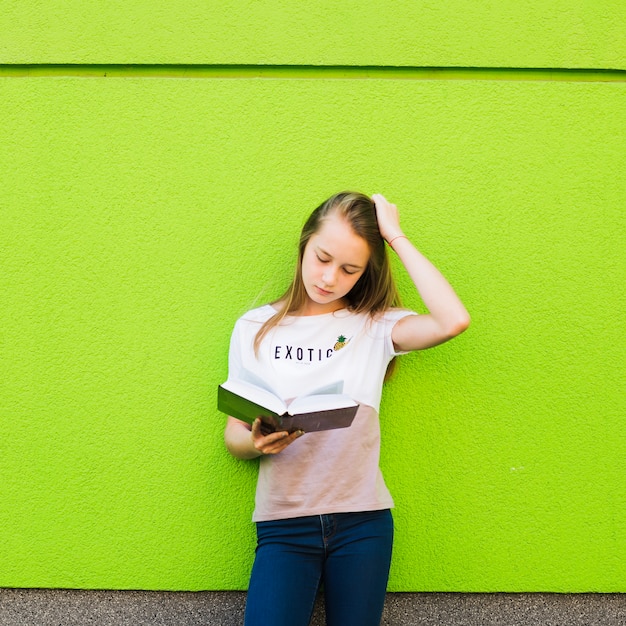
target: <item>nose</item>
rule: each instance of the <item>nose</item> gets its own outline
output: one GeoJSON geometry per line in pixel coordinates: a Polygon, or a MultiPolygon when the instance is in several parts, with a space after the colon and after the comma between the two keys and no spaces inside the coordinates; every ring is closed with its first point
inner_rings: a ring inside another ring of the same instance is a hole
{"type": "Polygon", "coordinates": [[[334,285],[336,277],[336,268],[327,266],[324,270],[322,277],[323,281],[326,286],[330,286],[334,285]]]}

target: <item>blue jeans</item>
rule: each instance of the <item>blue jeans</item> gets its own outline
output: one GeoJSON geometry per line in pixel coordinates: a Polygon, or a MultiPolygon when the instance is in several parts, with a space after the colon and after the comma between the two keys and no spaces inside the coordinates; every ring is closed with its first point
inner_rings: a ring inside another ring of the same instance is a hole
{"type": "Polygon", "coordinates": [[[307,626],[310,621],[319,585],[324,584],[327,626],[379,626],[383,609],[391,559],[393,536],[393,522],[390,510],[368,512],[331,514],[257,523],[258,544],[248,592],[245,616],[245,626],[307,626]]]}

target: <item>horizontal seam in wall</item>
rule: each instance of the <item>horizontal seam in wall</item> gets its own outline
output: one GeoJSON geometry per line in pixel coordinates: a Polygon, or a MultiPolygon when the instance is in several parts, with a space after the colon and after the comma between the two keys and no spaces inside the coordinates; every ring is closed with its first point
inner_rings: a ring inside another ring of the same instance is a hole
{"type": "Polygon", "coordinates": [[[116,78],[155,78],[196,79],[200,78],[227,79],[351,79],[422,80],[461,80],[603,82],[626,82],[626,70],[570,68],[505,68],[393,66],[299,65],[224,65],[177,64],[0,64],[0,77],[32,78],[43,77],[116,78]]]}

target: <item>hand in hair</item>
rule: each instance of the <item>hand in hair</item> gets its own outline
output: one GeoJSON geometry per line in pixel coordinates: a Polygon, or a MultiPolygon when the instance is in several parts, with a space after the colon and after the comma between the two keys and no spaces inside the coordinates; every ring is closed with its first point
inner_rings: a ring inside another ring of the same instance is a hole
{"type": "Polygon", "coordinates": [[[397,237],[404,236],[399,220],[399,213],[396,205],[391,203],[381,194],[375,194],[371,197],[375,204],[377,220],[379,229],[382,236],[388,243],[397,237]]]}
{"type": "Polygon", "coordinates": [[[397,254],[411,278],[416,289],[428,311],[426,314],[408,316],[398,321],[394,326],[392,332],[392,340],[397,351],[405,352],[432,347],[449,340],[465,330],[470,324],[469,314],[449,283],[437,268],[423,255],[415,247],[404,234],[399,222],[399,214],[396,206],[388,201],[380,194],[375,194],[371,197],[375,205],[379,229],[382,236],[397,254]]]}

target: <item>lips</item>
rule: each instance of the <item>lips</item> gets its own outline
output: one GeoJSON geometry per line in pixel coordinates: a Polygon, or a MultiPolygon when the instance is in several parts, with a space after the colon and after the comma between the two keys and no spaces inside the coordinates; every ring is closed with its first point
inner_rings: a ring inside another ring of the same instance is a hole
{"type": "Polygon", "coordinates": [[[325,290],[317,286],[314,286],[316,290],[320,295],[324,296],[328,296],[332,294],[332,292],[328,291],[325,290]]]}

